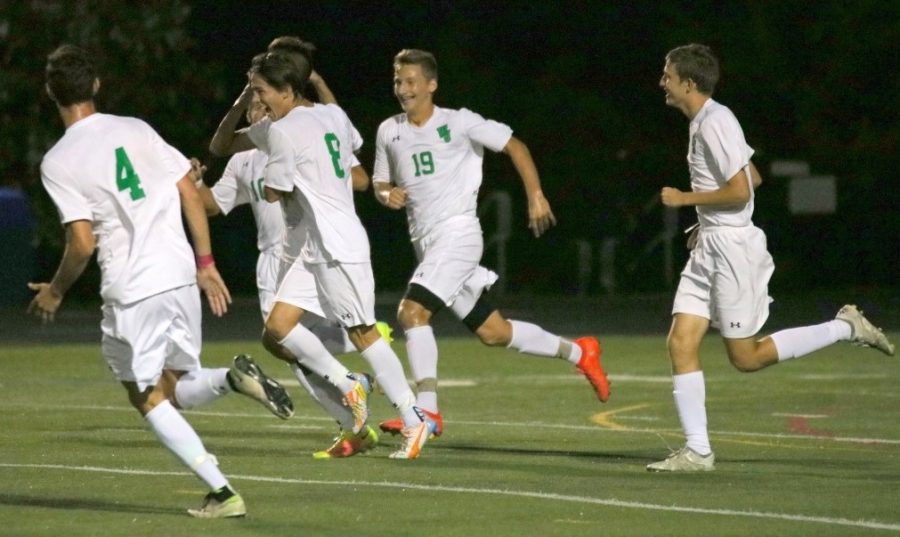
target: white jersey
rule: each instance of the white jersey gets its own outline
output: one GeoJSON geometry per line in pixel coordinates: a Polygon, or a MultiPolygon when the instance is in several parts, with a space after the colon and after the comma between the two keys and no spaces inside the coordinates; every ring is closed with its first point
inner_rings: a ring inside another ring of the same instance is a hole
{"type": "Polygon", "coordinates": [[[484,147],[496,152],[502,151],[512,136],[512,129],[504,124],[484,118],[478,114],[466,109],[453,110],[435,107],[431,117],[421,128],[410,124],[405,113],[396,115],[382,122],[377,131],[375,164],[372,181],[392,182],[407,191],[407,214],[411,239],[417,240],[448,219],[461,216],[477,219],[477,195],[482,182],[482,168],[484,147]]]}
{"type": "Polygon", "coordinates": [[[353,153],[361,147],[363,140],[342,109],[336,105],[317,104],[311,107],[296,107],[278,121],[269,123],[262,147],[268,152],[269,160],[265,170],[265,186],[288,194],[282,200],[286,229],[285,256],[289,255],[302,232],[305,237],[301,258],[308,263],[324,263],[334,261],[345,263],[370,262],[369,242],[364,228],[355,211],[352,186],[351,169],[355,161],[353,153]]]}
{"type": "MultiPolygon", "coordinates": [[[[749,163],[754,151],[746,142],[741,126],[730,109],[712,99],[708,99],[702,108],[689,124],[689,148],[687,158],[690,174],[692,190],[696,192],[713,191],[720,188],[749,163]]],[[[719,226],[740,227],[752,225],[753,203],[751,184],[751,199],[746,205],[730,208],[711,206],[696,206],[700,226],[719,226]]],[[[746,179],[750,180],[748,169],[746,179]]]]}
{"type": "Polygon", "coordinates": [[[234,154],[228,162],[221,178],[210,189],[215,200],[222,213],[226,215],[236,207],[245,204],[250,204],[257,228],[257,246],[260,252],[280,253],[284,227],[283,215],[280,204],[266,202],[264,192],[264,171],[268,158],[264,152],[256,149],[234,154]]]}
{"type": "Polygon", "coordinates": [[[190,169],[190,163],[181,153],[169,145],[148,125],[139,119],[94,113],[68,127],[64,135],[44,157],[41,166],[42,182],[58,208],[63,223],[81,220],[91,221],[98,248],[97,258],[102,274],[100,293],[104,301],[128,304],[171,289],[196,283],[196,272],[194,254],[186,238],[182,221],[180,196],[176,184],[190,169]]]}

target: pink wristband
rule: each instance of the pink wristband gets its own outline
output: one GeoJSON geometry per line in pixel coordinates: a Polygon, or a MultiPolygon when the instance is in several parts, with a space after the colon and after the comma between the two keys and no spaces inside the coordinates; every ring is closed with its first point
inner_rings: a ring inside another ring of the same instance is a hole
{"type": "Polygon", "coordinates": [[[197,268],[201,269],[209,266],[214,264],[214,259],[212,254],[207,254],[209,255],[204,255],[196,256],[196,262],[197,268]]]}

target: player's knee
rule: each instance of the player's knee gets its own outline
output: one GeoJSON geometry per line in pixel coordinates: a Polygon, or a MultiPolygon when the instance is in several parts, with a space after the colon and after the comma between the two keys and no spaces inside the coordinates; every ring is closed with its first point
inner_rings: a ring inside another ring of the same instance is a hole
{"type": "Polygon", "coordinates": [[[474,331],[483,344],[490,346],[508,346],[512,337],[512,327],[508,320],[503,318],[498,314],[490,316],[474,331]]]}
{"type": "Polygon", "coordinates": [[[745,373],[754,372],[764,367],[752,353],[745,352],[733,351],[728,353],[729,360],[733,367],[737,370],[745,373]]]}

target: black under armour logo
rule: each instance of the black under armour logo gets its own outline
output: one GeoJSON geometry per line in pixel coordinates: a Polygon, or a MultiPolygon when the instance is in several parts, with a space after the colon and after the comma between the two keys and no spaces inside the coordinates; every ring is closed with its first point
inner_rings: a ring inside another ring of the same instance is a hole
{"type": "Polygon", "coordinates": [[[400,141],[400,135],[397,135],[392,138],[392,142],[395,142],[400,141]]]}
{"type": "Polygon", "coordinates": [[[345,314],[341,314],[340,317],[343,320],[349,320],[352,318],[352,314],[350,313],[343,313],[345,314]]]}
{"type": "Polygon", "coordinates": [[[424,271],[420,271],[415,274],[415,277],[421,278],[425,276],[425,275],[424,271]]]}
{"type": "Polygon", "coordinates": [[[733,328],[739,328],[741,327],[741,323],[739,322],[730,322],[730,327],[733,328]]]}

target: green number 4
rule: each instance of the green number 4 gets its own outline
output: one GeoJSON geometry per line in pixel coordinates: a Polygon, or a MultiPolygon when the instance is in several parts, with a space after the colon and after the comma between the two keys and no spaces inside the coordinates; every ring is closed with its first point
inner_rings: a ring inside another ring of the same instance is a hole
{"type": "Polygon", "coordinates": [[[329,132],[324,137],[325,142],[332,160],[332,162],[336,176],[342,179],[345,177],[345,172],[340,165],[340,141],[334,133],[329,132]]]}
{"type": "Polygon", "coordinates": [[[140,178],[134,171],[133,167],[123,147],[120,147],[115,150],[116,160],[116,183],[119,191],[129,190],[130,196],[133,201],[140,200],[146,196],[140,184],[140,178]]]}

